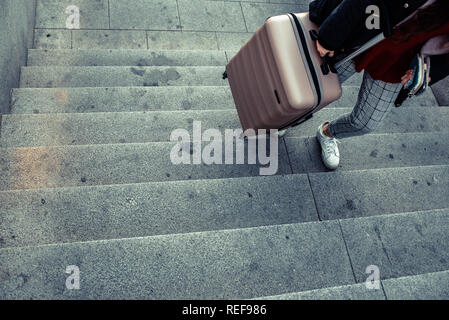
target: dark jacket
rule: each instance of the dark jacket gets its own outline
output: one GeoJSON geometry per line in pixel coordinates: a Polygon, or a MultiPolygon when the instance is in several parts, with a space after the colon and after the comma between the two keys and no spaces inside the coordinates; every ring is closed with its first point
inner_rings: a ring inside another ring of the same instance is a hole
{"type": "MultiPolygon", "coordinates": [[[[310,3],[310,19],[320,26],[319,37],[319,41],[322,46],[328,50],[337,51],[342,49],[349,50],[360,46],[377,35],[382,32],[388,37],[393,31],[393,27],[409,16],[420,7],[428,1],[426,0],[316,0],[310,3]],[[368,30],[365,25],[366,21],[369,16],[366,12],[366,8],[371,5],[376,5],[380,8],[381,30],[368,30]]],[[[449,55],[444,55],[432,57],[432,83],[437,82],[449,74],[449,55]]]]}

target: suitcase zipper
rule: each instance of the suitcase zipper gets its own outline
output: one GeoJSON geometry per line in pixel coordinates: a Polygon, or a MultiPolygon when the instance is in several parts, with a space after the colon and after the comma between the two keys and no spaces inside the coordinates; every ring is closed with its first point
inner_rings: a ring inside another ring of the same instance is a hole
{"type": "Polygon", "coordinates": [[[314,84],[314,92],[316,93],[317,101],[316,105],[312,109],[312,110],[294,120],[289,122],[280,128],[279,130],[283,130],[288,128],[292,126],[295,126],[310,119],[313,115],[313,111],[321,104],[322,96],[321,88],[317,73],[315,71],[315,66],[313,62],[312,58],[309,52],[305,33],[300,22],[294,13],[289,14],[292,18],[295,26],[301,43],[303,50],[299,49],[299,50],[304,52],[305,59],[307,62],[306,67],[308,67],[311,76],[314,84]]]}
{"type": "Polygon", "coordinates": [[[317,94],[317,102],[315,108],[321,104],[322,96],[322,95],[319,82],[317,73],[315,71],[315,66],[314,66],[312,58],[310,54],[307,42],[305,33],[300,22],[294,13],[289,14],[291,15],[295,23],[300,39],[306,59],[312,78],[317,94]]]}

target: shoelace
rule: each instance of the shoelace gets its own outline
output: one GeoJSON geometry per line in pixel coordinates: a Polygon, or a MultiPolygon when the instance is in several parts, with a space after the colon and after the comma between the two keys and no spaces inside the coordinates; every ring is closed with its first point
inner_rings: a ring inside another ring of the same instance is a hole
{"type": "Polygon", "coordinates": [[[341,143],[341,142],[335,138],[328,140],[325,145],[326,153],[331,154],[329,153],[333,153],[335,156],[339,156],[338,155],[336,151],[339,143],[340,145],[341,143]]]}

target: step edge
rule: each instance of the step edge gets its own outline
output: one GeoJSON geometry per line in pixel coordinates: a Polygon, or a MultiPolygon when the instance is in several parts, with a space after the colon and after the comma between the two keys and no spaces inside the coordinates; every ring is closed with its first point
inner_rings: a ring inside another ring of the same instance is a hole
{"type": "MultiPolygon", "coordinates": [[[[314,293],[318,293],[321,291],[337,289],[350,288],[362,286],[365,284],[363,283],[353,283],[353,284],[331,287],[325,287],[317,289],[303,291],[289,292],[283,294],[271,296],[266,296],[254,298],[249,300],[269,301],[277,298],[281,298],[282,296],[300,294],[314,293]]],[[[443,275],[447,274],[449,279],[449,268],[448,270],[432,272],[408,276],[398,277],[389,278],[380,280],[382,283],[399,280],[402,280],[418,278],[429,275],[443,275]]]]}
{"type": "Polygon", "coordinates": [[[337,220],[329,220],[325,221],[315,221],[299,223],[280,224],[276,224],[264,226],[251,227],[227,229],[184,233],[178,233],[159,235],[136,237],[130,237],[111,239],[97,240],[81,241],[77,241],[66,243],[61,243],[45,244],[33,246],[13,247],[0,248],[0,255],[6,251],[17,251],[35,248],[43,248],[63,246],[72,246],[88,244],[99,244],[120,242],[127,241],[149,240],[165,238],[179,238],[195,236],[208,236],[213,234],[222,233],[229,234],[243,232],[250,232],[253,230],[276,229],[280,227],[297,227],[306,225],[327,224],[338,224],[337,220]]]}
{"type": "MultiPolygon", "coordinates": [[[[187,113],[191,114],[196,113],[223,113],[228,112],[237,115],[237,110],[234,108],[227,108],[223,109],[209,109],[187,110],[178,109],[176,110],[169,110],[139,111],[124,111],[102,112],[87,112],[49,113],[40,113],[36,114],[32,113],[22,113],[2,114],[6,118],[26,118],[31,117],[35,118],[68,117],[72,116],[75,117],[89,117],[95,115],[101,116],[108,115],[129,115],[134,114],[139,115],[150,114],[148,115],[161,114],[170,114],[174,113],[178,114],[187,113]]],[[[334,108],[328,108],[334,110],[351,110],[354,108],[342,107],[334,108]]]]}
{"type": "Polygon", "coordinates": [[[291,174],[268,176],[250,176],[238,177],[216,178],[207,179],[189,180],[158,181],[151,181],[135,183],[111,184],[98,185],[78,186],[71,186],[50,188],[22,189],[0,190],[0,194],[17,193],[25,193],[59,191],[77,190],[81,190],[115,188],[135,186],[142,186],[146,185],[149,186],[156,185],[185,184],[190,184],[194,183],[198,184],[204,182],[225,181],[239,180],[266,179],[276,178],[281,179],[299,179],[307,175],[304,173],[294,173],[296,174],[291,174]]]}
{"type": "Polygon", "coordinates": [[[53,52],[57,51],[66,52],[94,51],[108,51],[116,52],[123,51],[146,52],[185,52],[183,51],[192,52],[214,52],[212,53],[230,51],[230,50],[223,49],[217,50],[218,49],[213,50],[209,49],[172,49],[144,49],[146,48],[135,49],[123,48],[125,49],[115,48],[94,48],[90,49],[82,48],[75,48],[71,49],[67,48],[30,48],[28,52],[53,52]]]}
{"type": "Polygon", "coordinates": [[[174,238],[179,238],[197,236],[208,236],[219,233],[228,234],[233,234],[243,232],[250,232],[254,230],[274,230],[279,228],[296,227],[304,228],[313,225],[327,225],[338,224],[342,221],[346,222],[351,221],[369,220],[382,218],[383,219],[387,219],[401,217],[406,217],[418,214],[423,214],[433,212],[440,212],[449,215],[449,208],[444,208],[442,209],[434,209],[405,212],[378,215],[374,216],[343,219],[315,221],[281,224],[275,224],[263,226],[226,229],[183,233],[178,233],[158,235],[137,237],[130,237],[111,239],[78,241],[63,243],[42,244],[42,245],[31,246],[13,247],[0,248],[0,253],[8,251],[17,251],[31,249],[58,247],[66,247],[87,244],[97,244],[112,243],[128,241],[146,240],[151,241],[154,239],[174,238]]]}
{"type": "MultiPolygon", "coordinates": [[[[151,90],[164,90],[171,87],[153,87],[131,86],[120,86],[114,87],[102,86],[100,87],[66,87],[44,88],[12,88],[13,93],[23,91],[34,91],[38,90],[46,91],[71,90],[71,91],[92,90],[116,89],[127,89],[134,90],[138,89],[151,90]]],[[[209,90],[216,88],[223,88],[223,86],[205,86],[195,85],[189,86],[183,85],[185,86],[177,86],[173,88],[181,88],[185,89],[190,88],[205,88],[209,90]]],[[[359,89],[359,86],[343,85],[342,88],[355,89],[359,89]]],[[[229,86],[227,89],[230,90],[229,86]]],[[[171,66],[166,66],[169,67],[171,66]]],[[[191,67],[193,66],[188,66],[191,67]]]]}
{"type": "MultiPolygon", "coordinates": [[[[150,181],[135,183],[102,184],[85,186],[77,186],[55,187],[23,189],[16,189],[0,190],[0,193],[17,192],[30,192],[42,190],[53,190],[68,189],[79,188],[110,187],[123,186],[158,183],[175,183],[188,182],[209,181],[225,179],[233,179],[256,178],[263,178],[260,176],[241,176],[243,177],[216,178],[207,179],[185,180],[157,181],[150,181]]],[[[285,176],[287,177],[297,175],[307,175],[311,176],[316,175],[327,175],[338,174],[342,175],[367,173],[369,172],[392,171],[418,169],[424,169],[428,170],[433,169],[449,169],[449,164],[445,165],[424,165],[412,166],[392,167],[368,169],[357,169],[341,171],[319,172],[298,173],[278,174],[270,177],[280,177],[285,176]]]]}
{"type": "Polygon", "coordinates": [[[221,66],[172,66],[168,65],[158,66],[140,66],[132,65],[110,66],[55,66],[22,66],[22,70],[33,71],[33,70],[54,69],[63,69],[69,71],[69,69],[87,69],[85,68],[94,69],[106,69],[119,68],[123,69],[128,68],[141,68],[149,69],[154,68],[152,69],[163,68],[181,68],[190,69],[194,68],[213,69],[219,69],[224,71],[225,65],[221,66]]]}
{"type": "MultiPolygon", "coordinates": [[[[117,143],[95,144],[73,145],[59,145],[43,146],[21,147],[0,147],[0,152],[8,151],[21,150],[32,150],[55,149],[80,149],[95,148],[114,147],[121,146],[119,147],[130,146],[147,146],[165,144],[174,144],[180,141],[172,141],[168,140],[166,141],[159,141],[139,142],[117,143]]],[[[424,136],[427,135],[433,135],[437,134],[442,135],[448,135],[449,131],[435,132],[417,132],[395,133],[387,133],[371,134],[368,136],[372,136],[399,135],[416,135],[416,134],[424,136]]],[[[313,136],[305,136],[301,137],[290,137],[292,138],[284,137],[287,139],[293,139],[303,140],[309,138],[313,138],[313,136]]],[[[211,142],[206,140],[202,140],[202,142],[211,142]]],[[[415,165],[410,167],[416,167],[415,165]]],[[[449,163],[446,165],[449,166],[449,163]]],[[[343,172],[347,172],[346,170],[343,172]]]]}

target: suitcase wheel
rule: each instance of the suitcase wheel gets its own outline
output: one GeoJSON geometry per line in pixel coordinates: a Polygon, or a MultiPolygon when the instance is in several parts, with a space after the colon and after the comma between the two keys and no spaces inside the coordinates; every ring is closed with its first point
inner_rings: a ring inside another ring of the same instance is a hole
{"type": "Polygon", "coordinates": [[[282,130],[278,131],[278,136],[282,138],[283,137],[287,134],[287,129],[282,130]]]}
{"type": "Polygon", "coordinates": [[[227,71],[226,70],[223,74],[223,80],[226,80],[228,77],[227,71]]]}

